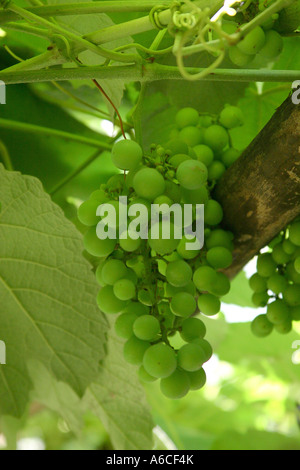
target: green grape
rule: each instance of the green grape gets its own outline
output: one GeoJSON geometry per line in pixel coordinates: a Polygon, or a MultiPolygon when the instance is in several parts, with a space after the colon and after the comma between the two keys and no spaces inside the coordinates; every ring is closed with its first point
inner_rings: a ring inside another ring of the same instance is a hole
{"type": "Polygon", "coordinates": [[[189,126],[182,129],[179,134],[179,138],[185,142],[189,147],[194,147],[199,144],[203,143],[203,130],[199,128],[190,126],[189,126]]]}
{"type": "Polygon", "coordinates": [[[102,203],[106,202],[108,201],[108,197],[106,193],[101,189],[97,190],[96,190],[91,194],[89,199],[92,200],[97,200],[99,204],[102,203]]]}
{"type": "Polygon", "coordinates": [[[265,33],[261,27],[257,26],[246,35],[237,45],[238,48],[242,53],[252,55],[257,54],[263,47],[265,43],[266,39],[265,33]]]}
{"type": "Polygon", "coordinates": [[[274,324],[278,324],[286,322],[290,317],[290,313],[288,305],[282,300],[278,299],[268,305],[267,310],[267,317],[270,322],[274,324]]]}
{"type": "Polygon", "coordinates": [[[221,151],[228,145],[229,141],[229,136],[227,131],[224,127],[215,124],[205,129],[204,134],[204,143],[214,151],[221,151]]]}
{"type": "Polygon", "coordinates": [[[216,271],[212,268],[208,266],[200,266],[194,273],[193,277],[193,281],[195,285],[200,292],[202,291],[206,291],[210,292],[214,285],[217,279],[217,275],[216,271]]]}
{"type": "Polygon", "coordinates": [[[220,311],[221,305],[220,301],[217,297],[212,294],[203,294],[199,296],[198,301],[198,306],[200,311],[204,314],[208,316],[214,315],[218,313],[220,311]]]}
{"type": "Polygon", "coordinates": [[[102,270],[104,265],[106,261],[105,258],[100,262],[100,263],[97,268],[95,273],[96,279],[98,283],[101,287],[104,287],[106,284],[103,278],[102,274],[102,270]]]}
{"type": "Polygon", "coordinates": [[[137,167],[140,162],[141,162],[143,154],[142,148],[140,146],[136,141],[128,140],[122,140],[114,144],[112,151],[112,156],[111,154],[112,161],[117,168],[124,170],[130,170],[137,167]]]}
{"type": "Polygon", "coordinates": [[[240,152],[237,150],[233,148],[230,148],[224,152],[221,157],[222,162],[224,163],[227,168],[231,166],[239,157],[240,156],[240,152]]]}
{"type": "Polygon", "coordinates": [[[216,201],[212,199],[210,199],[205,206],[205,223],[208,225],[214,226],[220,224],[223,218],[223,210],[221,205],[216,201]]]}
{"type": "Polygon", "coordinates": [[[133,187],[137,195],[148,200],[153,200],[157,197],[164,193],[165,189],[165,182],[163,177],[156,169],[150,168],[141,168],[135,175],[133,179],[133,187]]]}
{"type": "Polygon", "coordinates": [[[202,338],[197,338],[192,341],[192,343],[197,345],[201,347],[204,353],[204,363],[206,362],[212,357],[213,353],[212,347],[208,341],[202,338]]]}
{"type": "Polygon", "coordinates": [[[296,284],[300,284],[300,273],[299,273],[295,270],[294,263],[295,262],[290,262],[286,267],[286,276],[288,280],[293,282],[296,284]]]}
{"type": "Polygon", "coordinates": [[[289,238],[292,243],[297,246],[300,246],[300,222],[294,222],[289,228],[289,238]]]}
{"type": "Polygon", "coordinates": [[[252,321],[251,326],[251,330],[254,335],[258,337],[265,337],[269,335],[273,331],[274,325],[268,319],[266,314],[260,314],[252,321]]]}
{"type": "Polygon", "coordinates": [[[241,51],[237,46],[231,46],[229,49],[229,57],[232,63],[237,66],[240,67],[244,67],[252,62],[253,58],[253,55],[246,54],[241,51]]]}
{"type": "Polygon", "coordinates": [[[193,282],[191,280],[186,286],[180,287],[176,287],[167,283],[165,285],[165,296],[168,297],[172,297],[176,294],[180,292],[186,292],[194,296],[196,295],[196,288],[193,282]]]}
{"type": "Polygon", "coordinates": [[[216,280],[213,286],[210,291],[213,294],[217,296],[221,297],[229,293],[231,288],[231,286],[230,282],[228,278],[225,274],[220,272],[216,272],[216,280]]]}
{"type": "Polygon", "coordinates": [[[214,154],[211,148],[206,145],[202,144],[196,145],[193,149],[195,152],[197,160],[204,164],[207,167],[212,163],[214,158],[214,154]]]}
{"type": "Polygon", "coordinates": [[[214,120],[213,120],[212,116],[208,115],[203,115],[199,117],[199,124],[202,128],[206,128],[211,126],[212,125],[214,120]]]}
{"type": "Polygon", "coordinates": [[[118,299],[126,301],[126,300],[130,300],[135,297],[136,292],[135,291],[135,286],[133,282],[129,279],[124,278],[119,280],[114,284],[113,289],[115,295],[118,299]]]}
{"type": "Polygon", "coordinates": [[[154,316],[148,315],[144,315],[137,318],[133,326],[133,331],[136,337],[143,340],[148,341],[154,341],[157,337],[160,332],[160,324],[158,320],[154,316]]]}
{"type": "Polygon", "coordinates": [[[84,225],[89,226],[96,226],[100,219],[100,217],[96,215],[97,211],[98,208],[101,203],[97,200],[87,200],[89,201],[86,201],[79,207],[78,212],[78,218],[80,222],[84,225]]]}
{"type": "Polygon", "coordinates": [[[133,187],[133,183],[135,175],[142,169],[148,168],[147,167],[140,164],[135,168],[129,171],[125,176],[125,184],[127,189],[132,189],[133,187]]]}
{"type": "Polygon", "coordinates": [[[282,334],[288,334],[292,329],[292,321],[290,320],[286,320],[288,321],[278,324],[274,325],[275,330],[279,333],[282,334]]]}
{"type": "Polygon", "coordinates": [[[181,189],[180,185],[177,184],[172,181],[166,181],[165,184],[166,187],[165,192],[164,194],[170,198],[170,199],[176,203],[179,203],[181,200],[181,189]]]}
{"type": "Polygon", "coordinates": [[[183,340],[187,342],[190,342],[195,339],[200,338],[204,338],[204,337],[206,333],[206,327],[205,325],[200,319],[196,318],[188,318],[183,321],[181,328],[180,334],[183,340]]]}
{"type": "Polygon", "coordinates": [[[284,250],[286,254],[291,255],[293,255],[294,254],[296,250],[296,246],[288,239],[287,239],[282,242],[283,251],[284,250]]]}
{"type": "Polygon", "coordinates": [[[268,279],[267,284],[268,289],[272,291],[273,293],[277,295],[283,292],[284,290],[287,286],[287,282],[286,278],[278,273],[275,273],[268,279]]]}
{"type": "Polygon", "coordinates": [[[179,165],[183,162],[187,160],[192,160],[191,157],[185,154],[177,154],[173,156],[169,159],[169,162],[173,167],[177,169],[179,165]]]}
{"type": "Polygon", "coordinates": [[[127,304],[125,310],[124,308],[124,312],[129,314],[133,314],[137,316],[146,315],[150,313],[150,309],[149,306],[144,305],[139,302],[132,301],[127,304]]]}
{"type": "Polygon", "coordinates": [[[113,287],[111,286],[104,286],[100,291],[97,298],[97,301],[99,308],[103,313],[108,314],[116,314],[121,313],[124,309],[126,305],[126,302],[121,300],[116,297],[113,291],[113,287]]]}
{"type": "Polygon", "coordinates": [[[178,352],[177,357],[179,366],[186,371],[193,372],[201,369],[205,361],[205,352],[202,347],[197,344],[193,343],[188,343],[181,347],[178,352]]]}
{"type": "Polygon", "coordinates": [[[226,106],[222,111],[219,118],[220,124],[226,128],[230,129],[238,127],[243,125],[244,123],[244,117],[242,112],[241,109],[235,106],[226,106]]]}
{"type": "Polygon", "coordinates": [[[138,366],[142,365],[143,359],[143,358],[146,353],[150,348],[150,343],[147,342],[139,339],[134,336],[133,336],[124,344],[123,353],[124,357],[127,362],[134,365],[138,365],[138,366]]]}
{"type": "Polygon", "coordinates": [[[216,269],[223,269],[228,267],[232,264],[233,258],[231,251],[224,247],[214,247],[210,249],[209,249],[206,256],[207,260],[211,266],[212,266],[216,269]]]}
{"type": "Polygon", "coordinates": [[[204,386],[206,383],[207,377],[206,379],[206,374],[203,368],[199,369],[201,370],[191,372],[187,372],[188,376],[190,380],[190,390],[199,390],[204,387],[204,386]]]}
{"type": "Polygon", "coordinates": [[[264,307],[267,305],[269,298],[269,296],[267,292],[255,292],[252,297],[252,303],[257,307],[264,307]]]}
{"type": "Polygon", "coordinates": [[[178,260],[168,264],[166,270],[166,278],[168,282],[173,286],[178,287],[183,287],[187,285],[191,281],[193,273],[191,268],[188,263],[182,260],[178,260]]]}
{"type": "Polygon", "coordinates": [[[105,283],[109,285],[113,285],[120,279],[126,276],[127,270],[126,266],[122,261],[114,259],[108,259],[104,264],[102,270],[102,278],[105,283]]]}
{"type": "Polygon", "coordinates": [[[204,164],[197,160],[187,160],[182,162],[177,169],[176,177],[181,186],[187,189],[191,190],[195,190],[201,187],[207,180],[208,174],[208,170],[204,164]]]}
{"type": "Polygon", "coordinates": [[[284,289],[283,294],[283,298],[286,303],[290,306],[296,306],[300,305],[300,290],[298,286],[293,284],[290,284],[284,289]]]}
{"type": "Polygon", "coordinates": [[[174,315],[182,317],[188,317],[192,315],[195,311],[196,309],[196,301],[194,297],[190,294],[186,292],[179,292],[174,295],[172,299],[170,304],[171,310],[172,311],[174,315]]]}
{"type": "Polygon", "coordinates": [[[220,161],[215,161],[209,166],[208,171],[208,181],[216,181],[220,179],[226,170],[226,168],[224,164],[220,161]]]}
{"type": "Polygon", "coordinates": [[[279,243],[273,247],[272,256],[274,260],[277,265],[283,265],[289,262],[291,258],[291,255],[286,254],[281,243],[279,243]]]}
{"type": "Polygon", "coordinates": [[[173,223],[168,224],[168,221],[163,221],[158,224],[154,224],[149,231],[148,243],[151,249],[155,251],[158,254],[163,256],[171,253],[176,249],[180,241],[180,240],[175,238],[175,228],[173,223]],[[170,235],[163,239],[164,231],[170,224],[170,235]],[[159,238],[155,238],[155,233],[159,233],[159,238]]]}
{"type": "Polygon", "coordinates": [[[143,359],[143,365],[146,371],[152,376],[158,378],[165,378],[171,375],[175,370],[177,366],[177,360],[176,355],[173,349],[169,346],[164,343],[159,343],[149,347],[145,353],[143,359]]]}
{"type": "Polygon", "coordinates": [[[166,145],[166,149],[170,151],[172,155],[179,154],[188,154],[189,149],[187,144],[183,141],[181,139],[177,138],[178,139],[173,139],[169,141],[166,145]]]}
{"type": "Polygon", "coordinates": [[[207,187],[203,185],[201,187],[195,190],[189,190],[185,188],[182,188],[182,201],[183,203],[192,204],[205,204],[208,202],[209,198],[209,193],[207,187]]]}
{"type": "Polygon", "coordinates": [[[181,129],[188,126],[195,126],[197,125],[199,120],[199,116],[198,111],[193,108],[189,107],[186,107],[181,109],[176,113],[175,119],[177,126],[181,129]]]}
{"type": "Polygon", "coordinates": [[[177,253],[183,258],[187,260],[189,260],[194,259],[198,254],[199,256],[200,250],[198,249],[187,249],[187,247],[190,243],[195,241],[195,237],[193,237],[189,238],[189,237],[184,235],[180,241],[176,249],[177,249],[177,253]]]}
{"type": "Polygon", "coordinates": [[[291,319],[295,321],[300,321],[300,306],[294,306],[296,307],[291,307],[290,310],[291,319]]]}
{"type": "Polygon", "coordinates": [[[109,179],[106,184],[109,191],[119,191],[123,190],[125,183],[125,181],[124,174],[117,174],[119,175],[114,175],[110,178],[109,179]]]}
{"type": "Polygon", "coordinates": [[[258,273],[254,273],[249,280],[249,285],[251,289],[255,292],[259,293],[263,292],[267,290],[267,280],[259,275],[258,273]]]}
{"type": "Polygon", "coordinates": [[[108,238],[104,240],[98,238],[96,231],[97,230],[93,227],[88,230],[84,236],[83,241],[84,246],[86,251],[91,255],[95,257],[101,257],[99,258],[105,257],[109,255],[114,251],[116,244],[116,240],[108,238]]]}
{"type": "Polygon", "coordinates": [[[282,51],[283,47],[283,40],[280,34],[276,31],[271,29],[265,32],[265,43],[263,47],[261,49],[259,53],[261,56],[267,59],[273,59],[277,58],[282,51]]]}
{"type": "Polygon", "coordinates": [[[295,259],[294,264],[295,271],[299,274],[300,274],[300,256],[299,256],[295,259]]]}
{"type": "Polygon", "coordinates": [[[144,369],[143,365],[141,365],[138,371],[138,375],[139,379],[142,383],[151,383],[157,380],[157,378],[153,377],[144,369]]]}
{"type": "Polygon", "coordinates": [[[136,238],[138,239],[133,238],[135,234],[129,231],[128,231],[121,234],[119,242],[120,246],[124,251],[129,252],[133,252],[139,249],[141,245],[141,238],[136,238]]]}
{"type": "Polygon", "coordinates": [[[190,388],[190,380],[188,374],[184,371],[177,369],[169,377],[163,378],[160,382],[160,387],[161,391],[167,398],[174,399],[179,399],[185,396],[189,392],[190,388]]]}
{"type": "Polygon", "coordinates": [[[120,337],[125,339],[129,339],[133,334],[133,325],[135,321],[138,317],[137,315],[129,313],[122,313],[122,314],[118,316],[114,326],[115,328],[116,334],[120,337]]]}
{"type": "Polygon", "coordinates": [[[257,271],[260,276],[269,278],[270,277],[275,273],[277,266],[272,256],[272,254],[268,253],[263,253],[258,256],[257,261],[257,271]]]}

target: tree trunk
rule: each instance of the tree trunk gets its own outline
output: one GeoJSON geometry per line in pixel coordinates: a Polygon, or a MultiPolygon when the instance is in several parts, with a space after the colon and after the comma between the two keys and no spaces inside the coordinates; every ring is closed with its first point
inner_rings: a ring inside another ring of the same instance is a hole
{"type": "Polygon", "coordinates": [[[250,260],[300,213],[300,105],[294,105],[290,96],[280,107],[269,122],[235,163],[225,173],[216,188],[214,196],[222,205],[224,209],[224,227],[232,231],[235,236],[234,260],[232,266],[225,273],[232,279],[243,267],[250,260]]]}

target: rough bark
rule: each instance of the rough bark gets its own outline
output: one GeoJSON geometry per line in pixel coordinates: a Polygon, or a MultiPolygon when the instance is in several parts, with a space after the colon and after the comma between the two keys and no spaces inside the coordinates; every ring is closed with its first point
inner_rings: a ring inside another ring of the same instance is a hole
{"type": "Polygon", "coordinates": [[[216,188],[215,195],[224,208],[224,226],[235,234],[234,263],[225,273],[232,279],[243,267],[250,260],[300,213],[300,105],[294,105],[290,96],[275,113],[273,117],[236,162],[224,175],[216,188]]]}

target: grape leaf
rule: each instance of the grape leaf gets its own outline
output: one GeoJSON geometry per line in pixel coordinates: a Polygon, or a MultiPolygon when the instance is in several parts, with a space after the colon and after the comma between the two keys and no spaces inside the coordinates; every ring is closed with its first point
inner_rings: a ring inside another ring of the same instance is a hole
{"type": "Polygon", "coordinates": [[[152,435],[152,431],[153,425],[149,410],[144,397],[144,393],[137,377],[136,369],[124,361],[123,354],[123,341],[116,337],[111,330],[108,336],[108,354],[101,365],[101,370],[98,379],[87,390],[84,401],[88,407],[101,420],[109,435],[115,448],[119,450],[149,450],[153,448],[152,435]]]}
{"type": "Polygon", "coordinates": [[[105,355],[105,335],[107,328],[107,321],[96,306],[97,287],[89,264],[82,255],[83,247],[80,234],[64,216],[62,210],[52,202],[50,198],[43,190],[41,183],[35,178],[7,171],[0,164],[0,296],[1,300],[0,317],[0,330],[1,340],[5,342],[7,353],[7,364],[0,366],[0,409],[3,414],[21,416],[26,406],[31,385],[26,363],[30,359],[38,359],[60,381],[66,382],[78,395],[82,396],[86,388],[97,375],[99,362],[105,355]]]}

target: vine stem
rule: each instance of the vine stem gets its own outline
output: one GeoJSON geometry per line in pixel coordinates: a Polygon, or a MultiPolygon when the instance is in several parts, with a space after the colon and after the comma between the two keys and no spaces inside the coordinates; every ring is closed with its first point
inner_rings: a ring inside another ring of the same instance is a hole
{"type": "MultiPolygon", "coordinates": [[[[23,71],[0,72],[0,79],[7,85],[11,84],[74,80],[95,79],[114,79],[117,75],[118,79],[144,82],[160,80],[184,80],[177,67],[158,64],[153,63],[144,65],[108,66],[97,66],[72,68],[50,69],[23,71]]],[[[300,72],[297,70],[270,70],[240,69],[216,69],[214,72],[200,79],[206,81],[261,82],[281,82],[290,83],[300,78],[300,72]]],[[[201,69],[190,67],[186,67],[187,72],[193,74],[206,69],[201,69]]]]}
{"type": "Polygon", "coordinates": [[[41,134],[50,137],[54,137],[83,144],[89,146],[99,149],[111,151],[111,145],[105,142],[98,140],[62,131],[55,129],[39,126],[33,124],[29,124],[21,122],[4,119],[0,118],[0,129],[6,129],[28,133],[41,134]]]}
{"type": "Polygon", "coordinates": [[[4,143],[0,139],[0,156],[1,156],[4,163],[5,167],[8,171],[12,171],[14,170],[12,162],[7,148],[4,143]]]}

